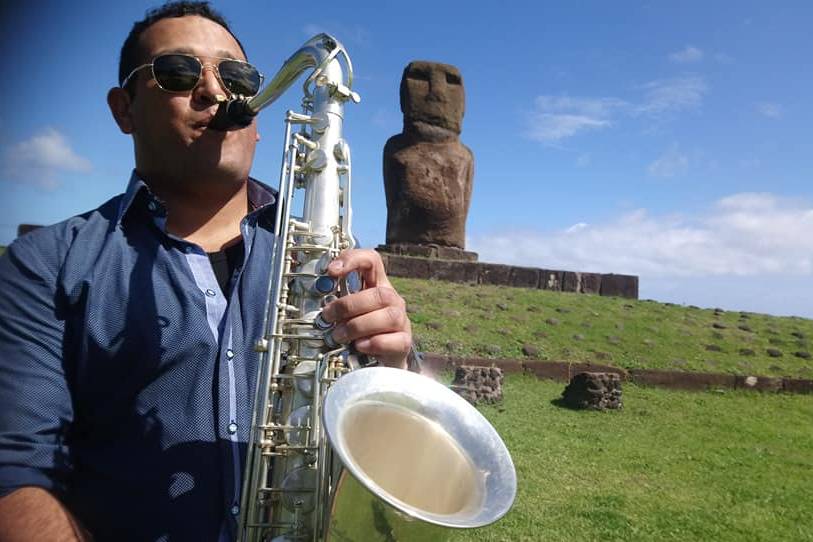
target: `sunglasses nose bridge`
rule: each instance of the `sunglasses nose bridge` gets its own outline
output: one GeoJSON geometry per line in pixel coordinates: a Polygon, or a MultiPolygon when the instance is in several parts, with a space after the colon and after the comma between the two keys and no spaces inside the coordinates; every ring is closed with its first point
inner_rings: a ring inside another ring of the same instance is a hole
{"type": "Polygon", "coordinates": [[[202,63],[200,73],[198,85],[196,86],[196,90],[200,89],[204,90],[213,95],[220,95],[222,90],[227,95],[231,94],[223,81],[217,64],[209,63],[202,63]],[[207,77],[206,71],[211,71],[212,75],[207,77]]]}

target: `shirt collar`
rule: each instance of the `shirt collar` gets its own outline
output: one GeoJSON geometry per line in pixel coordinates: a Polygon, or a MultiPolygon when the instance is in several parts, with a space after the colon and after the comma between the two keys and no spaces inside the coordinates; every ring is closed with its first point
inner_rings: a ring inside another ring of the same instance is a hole
{"type": "Polygon", "coordinates": [[[126,190],[121,199],[116,218],[116,223],[120,224],[132,205],[138,194],[143,190],[149,190],[144,181],[140,178],[135,170],[133,170],[130,177],[126,190]]]}
{"type": "Polygon", "coordinates": [[[276,190],[253,178],[249,177],[247,193],[251,212],[255,211],[275,203],[277,194],[276,190]]]}
{"type": "MultiPolygon", "coordinates": [[[[150,204],[163,208],[163,204],[158,198],[153,195],[144,181],[140,177],[137,172],[133,170],[126,190],[120,202],[116,218],[116,223],[120,224],[122,220],[129,210],[138,195],[142,190],[147,193],[150,204]]],[[[277,191],[261,182],[249,176],[247,190],[250,209],[250,214],[273,204],[276,202],[277,191]]]]}

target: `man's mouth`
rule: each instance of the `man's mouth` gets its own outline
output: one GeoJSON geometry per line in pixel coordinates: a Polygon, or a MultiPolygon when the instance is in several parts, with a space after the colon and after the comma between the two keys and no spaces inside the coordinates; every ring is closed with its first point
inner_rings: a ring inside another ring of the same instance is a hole
{"type": "Polygon", "coordinates": [[[206,118],[196,122],[192,125],[194,129],[207,130],[211,121],[212,121],[213,117],[208,117],[206,118]]]}

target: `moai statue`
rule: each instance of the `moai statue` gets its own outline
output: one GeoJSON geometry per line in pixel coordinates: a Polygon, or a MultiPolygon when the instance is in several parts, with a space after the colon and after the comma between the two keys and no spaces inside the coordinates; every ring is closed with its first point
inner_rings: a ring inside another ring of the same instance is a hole
{"type": "Polygon", "coordinates": [[[465,224],[471,196],[473,173],[473,153],[459,140],[464,112],[465,100],[461,74],[455,66],[425,61],[413,61],[404,69],[400,89],[400,103],[404,118],[403,132],[390,138],[384,147],[383,172],[388,211],[386,239],[387,245],[379,248],[385,252],[452,259],[477,260],[477,254],[465,251],[465,224]]]}

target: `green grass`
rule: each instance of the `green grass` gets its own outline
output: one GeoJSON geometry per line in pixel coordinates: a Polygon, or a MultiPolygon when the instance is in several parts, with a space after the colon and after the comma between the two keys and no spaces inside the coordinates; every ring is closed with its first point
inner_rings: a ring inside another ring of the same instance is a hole
{"type": "Polygon", "coordinates": [[[624,409],[610,412],[573,411],[554,406],[551,401],[559,397],[564,385],[513,374],[506,379],[504,404],[480,408],[502,436],[512,454],[518,474],[518,496],[513,508],[503,520],[480,530],[455,533],[454,542],[474,541],[705,540],[726,541],[761,540],[793,541],[813,539],[813,397],[733,391],[724,393],[690,393],[624,385],[624,409]]]}
{"type": "Polygon", "coordinates": [[[626,368],[649,368],[804,378],[813,378],[813,360],[798,357],[813,354],[813,320],[795,317],[777,317],[759,314],[709,309],[601,296],[481,285],[476,286],[414,279],[394,278],[392,282],[407,302],[414,333],[421,350],[441,354],[495,358],[524,358],[523,347],[537,349],[531,358],[570,361],[588,361],[626,368]],[[775,349],[782,355],[771,358],[767,349],[775,349]]]}

